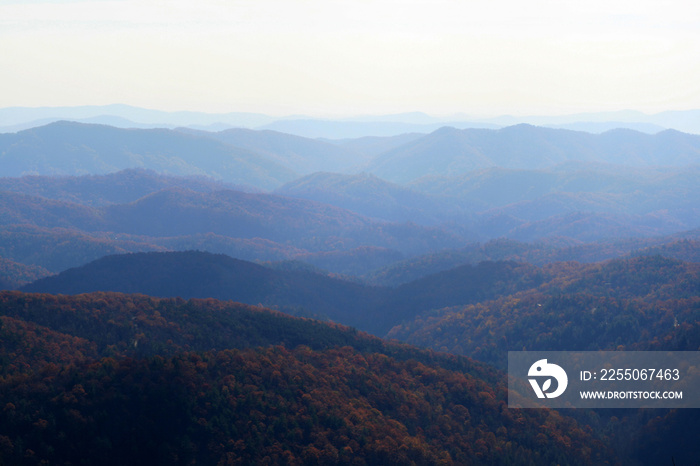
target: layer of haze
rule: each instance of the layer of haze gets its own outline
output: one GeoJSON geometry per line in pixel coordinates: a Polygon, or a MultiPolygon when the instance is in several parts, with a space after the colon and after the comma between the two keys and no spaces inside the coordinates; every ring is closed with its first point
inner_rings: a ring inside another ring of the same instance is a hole
{"type": "Polygon", "coordinates": [[[410,0],[405,1],[329,0],[119,0],[99,1],[0,1],[0,107],[81,105],[121,103],[166,110],[194,110],[214,112],[250,111],[281,115],[299,113],[334,116],[419,111],[440,115],[462,112],[472,115],[519,114],[550,114],[627,109],[649,112],[700,108],[700,2],[659,0],[518,1],[410,0]]]}

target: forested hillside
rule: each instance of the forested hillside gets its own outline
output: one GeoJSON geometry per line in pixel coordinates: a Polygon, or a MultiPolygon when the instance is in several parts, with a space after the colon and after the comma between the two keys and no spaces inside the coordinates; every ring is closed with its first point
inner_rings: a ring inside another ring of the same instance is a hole
{"type": "Polygon", "coordinates": [[[693,337],[700,324],[700,265],[657,256],[643,257],[586,265],[571,263],[558,263],[543,267],[535,277],[548,277],[540,285],[527,290],[464,306],[436,308],[392,329],[388,335],[414,344],[465,355],[505,367],[507,351],[534,350],[641,350],[669,348],[692,351],[700,349],[700,340],[693,337]]]}
{"type": "Polygon", "coordinates": [[[289,313],[302,313],[308,316],[332,320],[363,329],[367,329],[372,319],[362,310],[374,308],[381,297],[380,289],[337,279],[305,270],[276,270],[249,262],[235,259],[222,255],[191,251],[166,253],[144,253],[108,256],[78,268],[71,269],[25,286],[24,291],[58,294],[77,294],[98,291],[109,291],[146,294],[151,296],[193,298],[212,298],[237,301],[243,303],[276,306],[289,313]]]}
{"type": "Polygon", "coordinates": [[[24,291],[64,294],[76,294],[97,291],[114,291],[168,297],[229,299],[246,303],[276,306],[288,312],[325,318],[382,336],[386,335],[420,345],[469,356],[502,366],[508,350],[607,349],[630,346],[649,347],[671,337],[700,322],[700,269],[697,264],[655,256],[643,256],[590,264],[559,262],[538,267],[530,264],[504,261],[463,265],[414,280],[394,288],[369,286],[330,277],[304,269],[275,270],[224,256],[192,251],[183,253],[146,253],[111,256],[25,286],[24,291]]]}
{"type": "Polygon", "coordinates": [[[447,463],[494,464],[613,464],[612,451],[571,419],[546,410],[516,411],[504,410],[505,394],[503,376],[471,361],[381,342],[350,330],[292,318],[266,310],[222,302],[170,300],[112,294],[83,295],[75,298],[7,293],[1,294],[2,305],[0,358],[13,364],[3,366],[0,388],[5,405],[0,421],[0,458],[12,464],[95,462],[102,464],[148,463],[153,464],[229,463],[320,464],[431,464],[447,463]],[[295,338],[306,343],[295,348],[295,338]],[[217,332],[207,323],[216,322],[217,332]]]}

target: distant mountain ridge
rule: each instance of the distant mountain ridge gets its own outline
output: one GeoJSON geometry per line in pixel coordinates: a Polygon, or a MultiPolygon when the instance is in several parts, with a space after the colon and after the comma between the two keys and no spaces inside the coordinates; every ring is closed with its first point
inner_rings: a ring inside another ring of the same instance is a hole
{"type": "Polygon", "coordinates": [[[490,239],[505,236],[528,241],[556,235],[588,241],[616,237],[626,229],[629,236],[663,235],[700,227],[700,208],[694,200],[700,198],[700,166],[639,168],[604,164],[571,162],[540,170],[525,169],[485,168],[454,176],[424,176],[406,186],[390,182],[371,174],[350,175],[327,173],[317,173],[292,181],[275,190],[278,194],[329,203],[367,216],[397,222],[408,221],[451,229],[468,240],[490,239]],[[599,226],[587,233],[581,228],[566,229],[572,222],[586,217],[599,226]]]}
{"type": "Polygon", "coordinates": [[[0,160],[3,176],[19,176],[27,174],[44,175],[63,175],[104,174],[131,168],[144,168],[175,175],[206,175],[232,183],[271,188],[297,177],[294,171],[258,153],[234,147],[212,139],[165,129],[122,129],[100,125],[91,125],[66,122],[59,122],[13,134],[0,134],[0,160]]]}
{"type": "Polygon", "coordinates": [[[480,169],[492,167],[515,169],[542,169],[573,161],[614,164],[639,167],[652,166],[680,166],[700,164],[700,136],[668,130],[652,136],[630,130],[612,130],[599,135],[567,130],[546,128],[522,124],[497,130],[470,129],[460,130],[447,127],[383,153],[370,163],[366,170],[386,180],[401,184],[412,182],[424,176],[456,176],[480,169]]]}
{"type": "Polygon", "coordinates": [[[466,219],[455,206],[445,203],[443,199],[383,180],[371,174],[348,175],[329,173],[315,173],[286,184],[274,191],[282,195],[328,203],[371,217],[397,222],[414,222],[426,225],[438,225],[449,218],[456,222],[466,219]]]}
{"type": "Polygon", "coordinates": [[[274,121],[274,117],[256,113],[237,112],[227,113],[211,113],[187,111],[181,111],[171,112],[148,109],[121,104],[98,106],[58,107],[39,107],[35,108],[19,107],[0,108],[0,130],[4,127],[16,127],[21,130],[50,123],[54,121],[67,120],[108,124],[107,119],[111,119],[113,124],[115,119],[121,119],[125,128],[145,127],[150,128],[174,128],[180,126],[205,126],[222,123],[234,126],[262,125],[274,121]]]}
{"type": "Polygon", "coordinates": [[[666,236],[700,227],[700,164],[696,163],[699,137],[668,130],[652,136],[623,128],[598,135],[520,125],[499,130],[459,130],[447,127],[426,136],[327,142],[268,131],[232,130],[214,133],[185,130],[131,130],[63,122],[11,135],[0,135],[0,173],[39,167],[50,173],[74,173],[59,177],[37,176],[0,178],[0,233],[7,242],[1,248],[4,258],[57,271],[114,252],[199,249],[262,261],[304,259],[337,273],[365,275],[394,261],[503,237],[527,242],[560,237],[564,242],[610,241],[617,238],[666,236]],[[384,150],[365,171],[358,174],[348,167],[384,150]],[[300,173],[331,165],[350,173],[315,172],[299,178],[300,173]],[[393,182],[375,174],[378,166],[395,177],[405,177],[410,183],[393,182]],[[504,168],[496,165],[539,165],[546,168],[504,168]],[[152,169],[132,168],[116,172],[118,167],[131,164],[152,169]],[[67,244],[76,249],[75,259],[68,259],[67,244]],[[74,176],[90,169],[103,174],[74,176]],[[189,173],[187,178],[162,173],[189,173]],[[59,244],[51,234],[68,241],[59,244]],[[469,170],[476,163],[488,167],[469,170]],[[377,261],[370,257],[377,250],[377,261]]]}
{"type": "Polygon", "coordinates": [[[261,154],[302,175],[320,171],[345,172],[359,168],[371,158],[367,156],[362,157],[361,152],[346,149],[341,145],[270,130],[255,130],[240,128],[235,128],[217,132],[195,131],[184,129],[178,130],[217,140],[235,147],[246,149],[261,154]]]}
{"type": "Polygon", "coordinates": [[[368,136],[383,137],[390,137],[408,133],[430,133],[446,126],[462,128],[484,128],[495,129],[500,126],[488,123],[444,121],[438,120],[431,123],[412,123],[381,120],[369,121],[328,120],[324,119],[284,119],[265,125],[258,129],[271,130],[312,138],[340,139],[359,138],[368,136]]]}
{"type": "Polygon", "coordinates": [[[405,184],[427,176],[457,176],[483,168],[542,169],[573,162],[612,164],[634,167],[677,166],[700,165],[700,136],[668,130],[652,135],[626,129],[617,129],[598,134],[531,126],[522,124],[496,130],[443,127],[427,135],[401,138],[370,139],[332,143],[277,132],[237,129],[215,132],[157,129],[122,129],[101,125],[58,122],[41,127],[10,134],[0,134],[0,159],[3,176],[105,174],[125,169],[142,168],[180,176],[205,175],[230,183],[270,190],[304,175],[319,171],[350,174],[366,171],[392,183],[405,184]]]}
{"type": "Polygon", "coordinates": [[[680,131],[700,134],[700,110],[668,111],[649,115],[636,111],[619,111],[575,114],[554,116],[540,115],[485,117],[463,114],[441,117],[430,116],[419,112],[389,115],[363,115],[352,117],[322,118],[299,115],[275,116],[246,112],[210,113],[190,111],[161,111],[120,104],[100,106],[64,107],[12,107],[0,108],[0,132],[13,132],[62,120],[69,120],[90,123],[108,124],[126,128],[168,128],[185,127],[218,131],[234,127],[242,127],[252,129],[275,129],[305,137],[342,138],[368,136],[391,136],[414,131],[428,133],[442,126],[496,128],[523,123],[588,131],[596,133],[613,128],[628,128],[653,134],[664,129],[675,129],[680,131]]]}
{"type": "Polygon", "coordinates": [[[133,202],[144,196],[167,188],[178,187],[186,188],[198,192],[210,192],[227,189],[248,192],[260,192],[251,186],[229,184],[206,177],[176,177],[159,174],[154,171],[136,168],[100,175],[74,176],[42,176],[4,177],[0,178],[0,191],[7,191],[96,207],[114,204],[133,202]]]}

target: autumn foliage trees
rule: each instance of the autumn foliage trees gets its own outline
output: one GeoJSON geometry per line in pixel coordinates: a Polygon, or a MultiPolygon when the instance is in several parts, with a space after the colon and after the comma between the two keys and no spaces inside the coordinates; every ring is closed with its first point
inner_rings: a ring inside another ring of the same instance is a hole
{"type": "MultiPolygon", "coordinates": [[[[695,453],[686,433],[698,431],[694,417],[675,412],[611,414],[508,409],[504,374],[481,361],[380,339],[341,325],[294,317],[273,310],[227,301],[205,299],[160,298],[143,295],[100,292],[70,296],[7,291],[0,296],[0,463],[22,464],[436,464],[616,464],[616,458],[664,461],[666,451],[695,453]]],[[[391,334],[415,343],[469,356],[504,368],[504,355],[510,349],[697,349],[700,312],[700,270],[697,265],[659,257],[640,257],[595,264],[559,263],[538,267],[506,262],[470,266],[419,281],[405,307],[425,300],[430,290],[446,290],[443,303],[465,300],[464,290],[478,290],[473,302],[425,312],[395,327],[391,334]],[[461,279],[472,280],[463,290],[454,290],[461,279]]]]}
{"type": "Polygon", "coordinates": [[[593,264],[555,263],[535,270],[543,278],[538,286],[476,303],[431,310],[420,314],[414,319],[395,326],[387,335],[413,344],[472,357],[505,368],[507,351],[534,350],[563,350],[578,351],[627,349],[632,350],[667,349],[696,351],[700,346],[697,328],[700,321],[700,266],[654,255],[593,264]]]}
{"type": "Polygon", "coordinates": [[[2,377],[0,381],[0,459],[7,464],[355,464],[604,464],[611,456],[602,441],[570,419],[549,411],[507,410],[503,375],[470,360],[381,341],[348,328],[285,316],[269,310],[211,300],[179,300],[101,293],[71,297],[7,292],[0,294],[2,377]]]}

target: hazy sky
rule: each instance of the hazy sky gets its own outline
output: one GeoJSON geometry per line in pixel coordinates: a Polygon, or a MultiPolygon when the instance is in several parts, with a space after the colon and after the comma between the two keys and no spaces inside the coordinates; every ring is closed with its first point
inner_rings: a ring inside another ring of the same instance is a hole
{"type": "Polygon", "coordinates": [[[671,109],[700,108],[700,3],[696,0],[572,0],[425,0],[378,1],[288,0],[29,0],[0,2],[0,106],[48,106],[122,103],[166,110],[253,111],[274,114],[344,115],[420,111],[440,115],[462,112],[472,115],[503,114],[557,114],[584,111],[635,109],[650,113],[671,109]]]}

